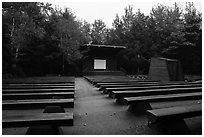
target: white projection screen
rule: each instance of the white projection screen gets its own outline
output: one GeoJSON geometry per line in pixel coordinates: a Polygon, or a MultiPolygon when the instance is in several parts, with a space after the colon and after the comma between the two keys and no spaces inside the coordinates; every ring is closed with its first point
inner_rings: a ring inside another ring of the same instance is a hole
{"type": "Polygon", "coordinates": [[[94,69],[106,69],[106,60],[96,59],[94,59],[94,69]]]}

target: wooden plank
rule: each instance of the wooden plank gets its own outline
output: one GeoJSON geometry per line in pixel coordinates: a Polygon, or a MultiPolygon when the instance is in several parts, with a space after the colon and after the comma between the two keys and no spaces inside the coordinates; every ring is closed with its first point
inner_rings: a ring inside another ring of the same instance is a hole
{"type": "MultiPolygon", "coordinates": [[[[111,83],[99,84],[99,87],[117,86],[117,85],[121,86],[119,85],[133,85],[138,86],[136,85],[141,86],[152,86],[150,85],[155,86],[159,85],[157,86],[162,85],[183,85],[192,84],[196,84],[195,82],[183,82],[185,81],[180,82],[176,81],[178,82],[149,82],[145,83],[147,82],[142,83],[144,82],[136,83],[138,82],[128,83],[111,83]]],[[[198,84],[200,83],[197,83],[197,85],[198,84]]]]}
{"type": "Polygon", "coordinates": [[[74,92],[49,92],[45,93],[18,93],[2,94],[2,100],[21,100],[25,99],[23,100],[28,99],[50,99],[54,96],[60,96],[66,98],[74,98],[74,92]]]}
{"type": "Polygon", "coordinates": [[[124,98],[123,100],[125,104],[130,105],[138,103],[147,102],[159,102],[172,101],[187,100],[197,100],[202,98],[202,92],[197,92],[195,93],[187,93],[177,94],[161,95],[146,96],[136,97],[132,97],[124,98]]]}
{"type": "Polygon", "coordinates": [[[130,85],[127,83],[107,83],[105,84],[97,84],[94,86],[101,88],[99,87],[107,86],[116,85],[114,86],[121,85],[130,85]]]}
{"type": "Polygon", "coordinates": [[[5,93],[38,93],[53,92],[73,92],[76,90],[73,88],[56,88],[54,89],[3,89],[2,92],[5,93]]]}
{"type": "Polygon", "coordinates": [[[100,83],[97,83],[97,85],[117,85],[124,84],[128,84],[128,83],[124,81],[125,82],[108,82],[102,83],[104,82],[100,83]]]}
{"type": "Polygon", "coordinates": [[[186,88],[176,88],[160,89],[155,89],[145,90],[129,91],[112,91],[110,96],[113,98],[116,98],[131,97],[143,96],[158,95],[172,94],[183,93],[199,92],[202,92],[202,87],[188,87],[190,88],[184,87],[186,88]]]}
{"type": "Polygon", "coordinates": [[[45,81],[36,81],[38,80],[34,81],[26,81],[26,79],[22,80],[24,81],[12,81],[12,79],[10,83],[10,81],[6,82],[4,80],[3,84],[15,85],[20,84],[74,84],[75,83],[74,79],[73,81],[58,81],[60,80],[52,81],[47,80],[45,81]]]}
{"type": "Polygon", "coordinates": [[[156,102],[150,103],[151,109],[155,109],[166,108],[178,106],[193,105],[198,104],[202,104],[202,100],[201,99],[199,100],[191,100],[177,101],[170,101],[162,102],[162,103],[160,102],[156,102]]]}
{"type": "Polygon", "coordinates": [[[168,108],[164,108],[152,110],[147,110],[147,116],[150,122],[151,121],[153,123],[157,121],[161,121],[176,120],[186,118],[197,116],[203,115],[202,114],[202,104],[195,104],[197,105],[180,106],[172,107],[168,108]]]}
{"type": "MultiPolygon", "coordinates": [[[[197,99],[199,100],[182,100],[174,101],[176,100],[171,101],[153,102],[142,102],[131,105],[130,105],[128,110],[136,114],[146,114],[146,111],[149,110],[155,109],[166,108],[178,106],[182,106],[191,105],[200,104],[202,103],[201,99],[197,99]]],[[[118,104],[119,102],[121,100],[117,101],[118,104]]]]}
{"type": "MultiPolygon", "coordinates": [[[[113,88],[126,87],[135,87],[137,85],[104,85],[100,86],[99,90],[102,91],[103,91],[107,88],[113,88]]],[[[139,85],[138,84],[138,86],[139,86],[139,85]]]]}
{"type": "Polygon", "coordinates": [[[3,84],[3,86],[74,86],[74,83],[11,83],[9,84],[3,84]]]}
{"type": "Polygon", "coordinates": [[[73,86],[68,86],[70,85],[66,86],[26,86],[28,85],[24,86],[4,86],[3,84],[2,88],[5,89],[46,89],[61,88],[76,88],[73,86]]]}
{"type": "Polygon", "coordinates": [[[2,126],[3,128],[16,127],[26,127],[34,125],[41,125],[54,124],[60,126],[73,126],[73,113],[39,113],[37,114],[14,114],[10,115],[4,114],[2,116],[2,126]]]}
{"type": "MultiPolygon", "coordinates": [[[[131,84],[128,82],[133,82],[131,81],[127,81],[123,80],[125,81],[115,82],[104,82],[106,83],[101,82],[96,84],[97,85],[116,85],[125,84],[123,85],[127,84],[131,84]]],[[[156,81],[147,81],[141,80],[143,81],[132,81],[136,84],[139,84],[137,83],[144,84],[148,84],[159,83],[156,81]]]]}
{"type": "Polygon", "coordinates": [[[188,83],[190,84],[184,83],[186,84],[182,83],[164,83],[166,84],[162,83],[157,83],[155,84],[136,84],[122,85],[101,85],[99,90],[103,90],[102,91],[106,90],[106,88],[113,88],[128,87],[142,87],[157,86],[165,86],[170,85],[168,86],[175,85],[192,85],[196,83],[188,83]]]}
{"type": "Polygon", "coordinates": [[[3,83],[74,83],[75,79],[75,77],[65,76],[46,76],[40,77],[36,76],[38,77],[31,77],[19,78],[3,79],[2,80],[3,83]]]}
{"type": "Polygon", "coordinates": [[[52,105],[58,105],[64,107],[64,108],[71,107],[71,108],[74,107],[74,99],[32,99],[30,100],[3,100],[2,103],[2,108],[3,110],[10,109],[29,109],[44,108],[45,106],[52,105]]]}
{"type": "Polygon", "coordinates": [[[189,85],[165,85],[155,86],[141,87],[127,87],[113,88],[106,88],[104,92],[106,93],[110,93],[112,91],[123,91],[128,90],[126,91],[131,90],[139,90],[154,89],[161,89],[174,88],[189,87],[199,87],[203,85],[201,84],[191,84],[189,85]]]}
{"type": "Polygon", "coordinates": [[[107,80],[103,81],[97,80],[93,80],[93,84],[95,84],[102,83],[100,84],[105,83],[118,83],[131,82],[157,82],[159,81],[151,80],[144,80],[130,79],[126,79],[122,78],[122,80],[117,80],[119,79],[112,80],[110,79],[106,81],[107,80]]]}

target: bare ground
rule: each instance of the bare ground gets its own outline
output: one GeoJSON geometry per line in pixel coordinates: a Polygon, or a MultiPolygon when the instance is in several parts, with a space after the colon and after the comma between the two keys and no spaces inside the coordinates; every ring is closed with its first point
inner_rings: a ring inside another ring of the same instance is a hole
{"type": "Polygon", "coordinates": [[[101,93],[98,89],[94,87],[84,79],[82,78],[76,78],[76,87],[77,87],[75,95],[76,96],[75,100],[74,113],[74,126],[72,127],[63,127],[64,134],[93,135],[111,135],[115,134],[115,135],[119,134],[121,135],[126,134],[124,135],[146,134],[144,135],[153,134],[161,134],[157,132],[150,129],[147,125],[147,120],[145,116],[142,116],[138,117],[131,113],[127,111],[127,106],[119,105],[114,102],[114,100],[101,93]]]}

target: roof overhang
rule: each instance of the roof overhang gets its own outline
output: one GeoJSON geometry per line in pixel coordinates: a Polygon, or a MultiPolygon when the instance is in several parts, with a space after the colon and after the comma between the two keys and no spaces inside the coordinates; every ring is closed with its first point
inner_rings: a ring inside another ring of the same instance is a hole
{"type": "Polygon", "coordinates": [[[91,47],[97,47],[101,48],[99,47],[104,48],[115,48],[122,49],[126,49],[126,47],[124,46],[120,46],[108,45],[104,45],[90,44],[84,44],[84,46],[91,47]]]}

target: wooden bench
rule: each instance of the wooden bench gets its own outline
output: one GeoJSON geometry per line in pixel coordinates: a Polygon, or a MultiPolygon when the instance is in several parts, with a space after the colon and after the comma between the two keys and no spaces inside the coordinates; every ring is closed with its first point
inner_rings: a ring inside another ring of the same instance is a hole
{"type": "Polygon", "coordinates": [[[90,82],[94,85],[99,84],[97,83],[102,83],[100,84],[105,83],[121,83],[128,82],[126,83],[133,82],[157,82],[159,81],[145,80],[132,79],[126,78],[122,78],[114,79],[110,79],[110,77],[106,79],[105,79],[101,81],[102,80],[96,80],[98,79],[94,80],[90,80],[93,82],[90,82]]]}
{"type": "Polygon", "coordinates": [[[54,97],[55,96],[57,96],[67,98],[74,98],[74,92],[48,92],[46,93],[11,93],[7,94],[7,93],[2,94],[2,100],[16,100],[31,99],[50,99],[54,97]]]}
{"type": "Polygon", "coordinates": [[[196,92],[194,93],[184,93],[176,94],[158,95],[145,96],[135,97],[128,97],[123,99],[123,104],[125,104],[129,105],[129,111],[138,114],[144,114],[144,111],[152,108],[150,104],[153,103],[161,103],[175,101],[179,101],[196,100],[200,100],[202,97],[202,92],[196,92]]]}
{"type": "Polygon", "coordinates": [[[147,110],[148,126],[157,124],[161,124],[159,125],[162,126],[163,132],[167,133],[168,134],[189,134],[190,132],[184,120],[186,118],[190,118],[203,115],[202,114],[202,104],[193,104],[195,105],[177,106],[167,108],[163,108],[151,110],[147,110]]]}
{"type": "Polygon", "coordinates": [[[51,106],[54,105],[60,106],[64,108],[68,108],[69,107],[73,108],[74,106],[74,99],[34,99],[30,100],[3,100],[2,103],[2,108],[3,110],[10,109],[30,109],[43,108],[47,106],[51,106]]]}
{"type": "Polygon", "coordinates": [[[160,122],[165,121],[173,120],[177,119],[181,119],[191,117],[202,115],[202,104],[195,104],[197,105],[180,106],[165,108],[151,110],[147,110],[147,114],[148,120],[150,123],[154,123],[160,121],[160,122]]]}
{"type": "Polygon", "coordinates": [[[122,83],[97,83],[98,87],[108,86],[117,85],[142,85],[140,86],[145,85],[175,85],[188,84],[192,84],[190,83],[194,84],[196,83],[190,82],[125,82],[125,81],[122,83]]]}
{"type": "Polygon", "coordinates": [[[56,88],[54,89],[4,89],[3,88],[2,93],[39,93],[54,92],[73,92],[76,90],[73,88],[56,88]]]}
{"type": "Polygon", "coordinates": [[[133,105],[127,109],[129,110],[129,111],[134,113],[138,115],[142,115],[146,114],[146,111],[149,110],[164,108],[166,108],[178,106],[193,105],[198,104],[202,104],[202,100],[200,99],[196,100],[187,100],[171,101],[155,102],[148,102],[138,103],[133,106],[133,105]]]}
{"type": "Polygon", "coordinates": [[[147,96],[135,97],[131,97],[125,98],[123,99],[125,104],[129,105],[133,105],[141,102],[159,102],[172,101],[185,100],[189,100],[196,99],[194,100],[201,99],[202,97],[202,92],[197,92],[193,93],[189,93],[177,94],[159,95],[147,96]]]}
{"type": "Polygon", "coordinates": [[[136,80],[138,81],[127,81],[123,80],[125,81],[113,82],[115,81],[111,82],[97,82],[96,85],[105,85],[118,84],[124,84],[135,83],[146,84],[150,83],[148,84],[159,83],[156,81],[143,81],[145,80],[140,81],[136,80]]]}
{"type": "Polygon", "coordinates": [[[121,85],[101,85],[99,89],[100,90],[105,91],[107,87],[108,88],[113,88],[128,87],[142,87],[157,86],[165,86],[170,85],[168,86],[175,85],[192,85],[196,83],[188,83],[190,84],[184,83],[186,84],[182,83],[164,83],[166,84],[162,83],[157,83],[155,84],[135,84],[121,85]]]}
{"type": "MultiPolygon", "coordinates": [[[[106,89],[107,88],[113,88],[126,87],[135,87],[137,85],[124,84],[120,84],[122,85],[100,85],[99,87],[99,91],[102,91],[106,89]]],[[[138,86],[139,86],[139,85],[138,84],[138,86]]]]}
{"type": "Polygon", "coordinates": [[[93,80],[92,84],[93,82],[93,86],[94,84],[97,88],[99,85],[106,85],[109,84],[107,85],[112,84],[129,84],[125,81],[119,81],[105,82],[94,82],[93,80]]]}
{"type": "Polygon", "coordinates": [[[158,109],[162,108],[166,108],[178,106],[184,106],[189,105],[202,104],[202,99],[198,99],[200,100],[188,100],[174,101],[167,101],[160,103],[162,102],[152,102],[152,103],[150,102],[149,104],[151,108],[149,109],[145,109],[147,110],[158,109]]]}
{"type": "Polygon", "coordinates": [[[111,86],[124,85],[130,85],[130,84],[123,82],[125,83],[107,83],[94,85],[99,88],[105,86],[111,86]]]}
{"type": "Polygon", "coordinates": [[[3,86],[74,86],[74,83],[9,83],[11,84],[7,83],[9,84],[3,84],[3,86]]]}
{"type": "Polygon", "coordinates": [[[34,125],[41,125],[54,124],[60,126],[73,126],[73,113],[39,113],[37,114],[14,114],[10,115],[4,114],[2,116],[2,126],[3,128],[16,127],[26,127],[34,125]]]}
{"type": "Polygon", "coordinates": [[[71,85],[70,87],[70,85],[66,86],[29,86],[31,85],[27,86],[28,85],[24,86],[4,86],[3,84],[2,89],[46,89],[61,88],[74,88],[76,87],[71,85]]]}
{"type": "Polygon", "coordinates": [[[100,81],[97,80],[93,81],[92,82],[93,85],[101,84],[106,83],[123,83],[126,82],[124,83],[138,82],[145,83],[143,82],[149,83],[147,82],[151,83],[155,83],[159,81],[147,80],[141,80],[127,79],[123,79],[121,80],[114,80],[100,81]]]}
{"type": "Polygon", "coordinates": [[[68,81],[64,82],[66,81],[61,81],[57,80],[56,82],[56,80],[54,81],[48,80],[44,81],[36,80],[30,81],[25,79],[24,78],[22,82],[21,80],[19,81],[12,82],[12,80],[10,81],[5,82],[4,80],[2,84],[9,85],[44,85],[42,84],[47,85],[45,84],[49,85],[54,84],[60,84],[58,85],[63,84],[67,84],[67,85],[71,84],[71,85],[75,84],[75,83],[74,79],[73,81],[68,81]]]}
{"type": "Polygon", "coordinates": [[[106,93],[110,93],[112,91],[123,91],[127,90],[125,91],[132,90],[139,90],[154,89],[162,89],[173,88],[188,87],[195,87],[202,86],[202,84],[189,84],[187,85],[166,85],[154,86],[140,87],[126,87],[112,88],[107,88],[102,92],[106,93]]]}
{"type": "Polygon", "coordinates": [[[176,88],[160,89],[153,89],[145,90],[129,91],[112,91],[110,95],[113,98],[120,99],[124,97],[135,97],[142,96],[159,95],[171,94],[182,93],[198,92],[202,92],[202,87],[186,87],[182,88],[182,87],[180,88],[176,88]]]}

